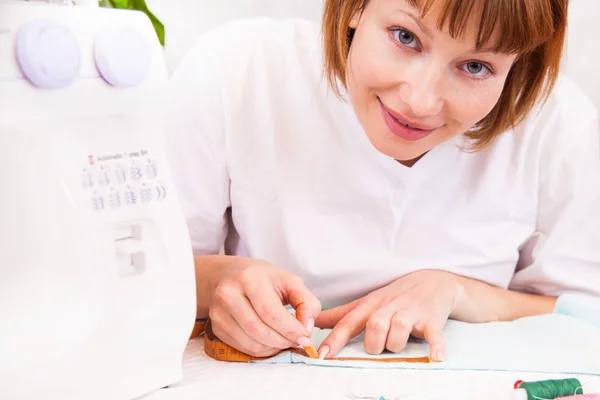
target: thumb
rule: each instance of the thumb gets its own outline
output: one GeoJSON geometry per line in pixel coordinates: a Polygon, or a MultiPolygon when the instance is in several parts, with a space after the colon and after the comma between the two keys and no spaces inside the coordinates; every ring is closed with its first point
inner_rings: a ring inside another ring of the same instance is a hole
{"type": "Polygon", "coordinates": [[[297,319],[310,331],[314,325],[314,321],[322,308],[321,303],[305,285],[301,278],[297,277],[296,275],[290,274],[283,281],[284,296],[288,299],[289,304],[295,309],[297,319]]]}
{"type": "Polygon", "coordinates": [[[359,300],[352,301],[353,302],[340,306],[323,311],[319,314],[315,321],[315,326],[324,329],[331,329],[335,327],[339,321],[356,308],[359,300]]]}

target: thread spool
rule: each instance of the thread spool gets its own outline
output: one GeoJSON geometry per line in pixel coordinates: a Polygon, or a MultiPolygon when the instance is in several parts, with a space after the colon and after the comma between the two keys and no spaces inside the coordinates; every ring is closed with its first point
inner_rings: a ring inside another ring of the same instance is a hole
{"type": "Polygon", "coordinates": [[[597,394],[584,394],[572,396],[569,396],[557,398],[554,400],[600,400],[600,394],[595,393],[597,394]]]}
{"type": "Polygon", "coordinates": [[[561,397],[572,398],[577,395],[583,395],[583,388],[579,380],[572,378],[567,379],[538,381],[536,382],[529,382],[517,381],[514,386],[515,388],[515,396],[517,400],[554,400],[561,397]]]}

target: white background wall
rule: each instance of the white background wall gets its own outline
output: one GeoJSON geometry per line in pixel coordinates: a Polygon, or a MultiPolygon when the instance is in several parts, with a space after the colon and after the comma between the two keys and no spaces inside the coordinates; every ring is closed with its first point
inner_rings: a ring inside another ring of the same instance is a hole
{"type": "Polygon", "coordinates": [[[600,112],[600,0],[570,0],[570,22],[566,53],[565,58],[565,74],[575,81],[593,101],[600,112]]]}
{"type": "MultiPolygon", "coordinates": [[[[168,66],[171,71],[175,68],[183,56],[200,34],[219,24],[236,18],[258,16],[268,16],[276,18],[299,17],[320,21],[323,0],[146,0],[149,6],[165,24],[167,32],[166,44],[165,48],[168,66]]],[[[600,0],[570,0],[570,24],[564,72],[578,84],[594,102],[600,111],[600,0]]]]}
{"type": "Polygon", "coordinates": [[[166,32],[166,42],[165,47],[168,66],[171,71],[173,70],[186,52],[200,34],[224,22],[239,18],[261,16],[267,16],[280,19],[281,18],[299,17],[316,21],[320,21],[323,0],[146,0],[148,6],[161,20],[165,24],[166,32]]]}

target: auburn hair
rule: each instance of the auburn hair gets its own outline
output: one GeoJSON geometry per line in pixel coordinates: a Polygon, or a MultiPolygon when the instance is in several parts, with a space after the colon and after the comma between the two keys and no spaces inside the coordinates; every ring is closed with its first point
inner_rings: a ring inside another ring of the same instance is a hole
{"type": "MultiPolygon", "coordinates": [[[[470,18],[479,18],[479,25],[475,45],[478,50],[491,44],[496,52],[516,54],[517,58],[511,69],[499,100],[490,113],[464,135],[473,142],[472,150],[484,149],[499,135],[515,126],[525,118],[536,105],[546,101],[555,84],[559,74],[568,20],[568,0],[405,0],[419,10],[423,18],[435,3],[441,2],[441,11],[437,24],[438,29],[446,28],[453,39],[462,36],[470,18]],[[489,43],[496,29],[500,29],[499,42],[489,43]]],[[[340,96],[338,81],[346,88],[347,59],[354,32],[349,26],[354,15],[366,8],[370,0],[325,0],[322,26],[325,74],[332,89],[340,96]]]]}

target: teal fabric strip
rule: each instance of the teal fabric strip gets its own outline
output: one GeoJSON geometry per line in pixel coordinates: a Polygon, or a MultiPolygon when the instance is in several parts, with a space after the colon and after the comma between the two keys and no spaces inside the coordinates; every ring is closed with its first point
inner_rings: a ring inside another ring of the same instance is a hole
{"type": "Polygon", "coordinates": [[[600,329],[600,298],[584,294],[575,294],[567,293],[558,298],[554,313],[564,315],[571,316],[586,322],[600,329]]]}

